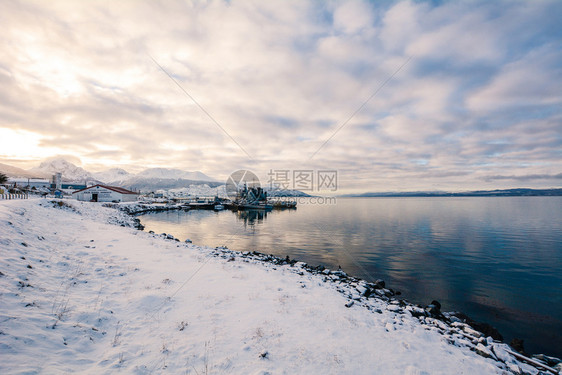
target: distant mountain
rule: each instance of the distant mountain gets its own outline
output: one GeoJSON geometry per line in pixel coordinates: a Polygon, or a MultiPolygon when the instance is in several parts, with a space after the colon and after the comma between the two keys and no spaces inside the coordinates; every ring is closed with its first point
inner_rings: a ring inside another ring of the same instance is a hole
{"type": "Polygon", "coordinates": [[[514,188],[512,189],[482,190],[462,192],[444,192],[440,191],[426,192],[384,192],[372,193],[352,194],[342,195],[339,197],[450,197],[465,197],[488,196],[562,196],[562,188],[546,189],[514,188]]]}
{"type": "Polygon", "coordinates": [[[62,175],[63,181],[84,183],[95,180],[91,173],[69,162],[62,158],[57,158],[43,162],[37,167],[30,169],[29,172],[34,173],[41,173],[49,177],[56,173],[61,173],[62,175]]]}
{"type": "Polygon", "coordinates": [[[114,184],[118,185],[118,182],[124,181],[130,178],[131,174],[125,170],[120,168],[112,168],[102,172],[93,173],[94,178],[107,184],[114,184]]]}
{"type": "Polygon", "coordinates": [[[219,182],[201,172],[197,171],[193,172],[176,169],[160,168],[149,168],[137,174],[132,174],[121,168],[113,168],[102,172],[92,173],[62,158],[55,158],[43,162],[37,167],[26,170],[0,163],[0,172],[5,173],[8,177],[35,178],[45,178],[50,179],[54,173],[61,173],[64,182],[79,183],[83,184],[88,183],[97,183],[120,186],[138,191],[147,192],[163,189],[175,189],[188,187],[194,185],[201,185],[206,184],[211,188],[217,187],[225,183],[219,182]]]}
{"type": "Polygon", "coordinates": [[[312,196],[308,194],[298,190],[283,189],[275,188],[265,187],[265,191],[267,192],[269,197],[309,197],[312,196]]]}
{"type": "Polygon", "coordinates": [[[133,176],[122,182],[122,183],[118,185],[135,191],[146,192],[150,192],[158,190],[163,190],[178,189],[195,185],[207,185],[212,188],[225,184],[221,182],[215,182],[195,180],[167,178],[163,179],[155,178],[145,178],[137,176],[133,176]]]}
{"type": "Polygon", "coordinates": [[[159,168],[150,168],[136,174],[132,174],[122,169],[116,168],[94,174],[94,177],[106,184],[124,187],[135,191],[148,192],[159,190],[178,189],[185,188],[194,185],[208,184],[212,188],[222,184],[199,171],[193,172],[185,171],[177,169],[159,168]]]}
{"type": "Polygon", "coordinates": [[[50,178],[51,176],[47,173],[35,171],[35,172],[28,171],[23,169],[12,166],[6,164],[0,163],[0,172],[5,174],[6,176],[14,178],[50,178]]]}
{"type": "Polygon", "coordinates": [[[181,170],[177,169],[159,168],[151,168],[143,171],[137,174],[136,177],[148,178],[167,179],[179,179],[200,181],[204,181],[217,182],[213,179],[199,171],[191,172],[181,170]]]}

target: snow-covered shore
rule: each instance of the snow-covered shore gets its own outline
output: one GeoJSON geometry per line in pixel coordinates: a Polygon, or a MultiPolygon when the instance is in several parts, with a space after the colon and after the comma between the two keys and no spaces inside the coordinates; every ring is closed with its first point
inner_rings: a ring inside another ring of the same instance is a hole
{"type": "Polygon", "coordinates": [[[0,373],[157,373],[218,374],[469,374],[540,373],[537,369],[509,354],[507,345],[495,342],[461,322],[447,323],[430,316],[423,309],[388,297],[385,289],[346,276],[341,272],[313,271],[302,263],[284,262],[259,255],[205,248],[134,229],[135,221],[123,212],[90,202],[36,200],[0,201],[0,373]]]}

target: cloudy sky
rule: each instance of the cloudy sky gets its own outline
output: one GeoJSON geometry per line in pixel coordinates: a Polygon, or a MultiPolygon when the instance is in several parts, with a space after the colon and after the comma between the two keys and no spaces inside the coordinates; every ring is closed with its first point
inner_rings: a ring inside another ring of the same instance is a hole
{"type": "Polygon", "coordinates": [[[443,190],[518,187],[560,187],[562,177],[562,1],[551,1],[375,2],[363,1],[19,1],[3,0],[0,5],[0,162],[28,168],[53,155],[66,155],[92,172],[119,166],[133,172],[149,167],[166,167],[201,171],[222,181],[235,169],[248,168],[263,177],[271,170],[337,170],[340,191],[443,190]]]}

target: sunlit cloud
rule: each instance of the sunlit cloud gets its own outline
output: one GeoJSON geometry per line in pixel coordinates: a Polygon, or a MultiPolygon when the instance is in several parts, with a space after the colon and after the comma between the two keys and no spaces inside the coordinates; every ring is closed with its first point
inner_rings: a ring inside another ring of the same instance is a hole
{"type": "Polygon", "coordinates": [[[557,1],[523,2],[380,2],[358,1],[328,2],[306,1],[270,2],[254,1],[170,2],[124,1],[109,5],[100,1],[76,2],[11,1],[0,4],[0,44],[0,158],[29,168],[45,157],[65,153],[79,158],[86,169],[99,170],[116,166],[135,171],[147,166],[200,170],[220,181],[235,169],[250,168],[263,176],[271,169],[338,169],[342,189],[361,191],[498,188],[524,184],[529,187],[548,187],[560,184],[556,177],[562,172],[562,54],[559,47],[562,40],[562,4],[557,1]],[[370,101],[366,101],[405,61],[409,61],[370,101]],[[364,103],[364,107],[335,135],[336,130],[364,103]]]}

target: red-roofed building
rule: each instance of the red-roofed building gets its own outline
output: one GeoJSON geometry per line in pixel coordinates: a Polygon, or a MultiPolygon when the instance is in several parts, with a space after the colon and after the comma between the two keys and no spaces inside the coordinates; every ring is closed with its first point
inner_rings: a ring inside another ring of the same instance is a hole
{"type": "Polygon", "coordinates": [[[94,185],[74,192],[72,193],[74,198],[80,201],[105,202],[125,202],[136,201],[139,194],[129,190],[119,187],[100,185],[94,185]]]}

